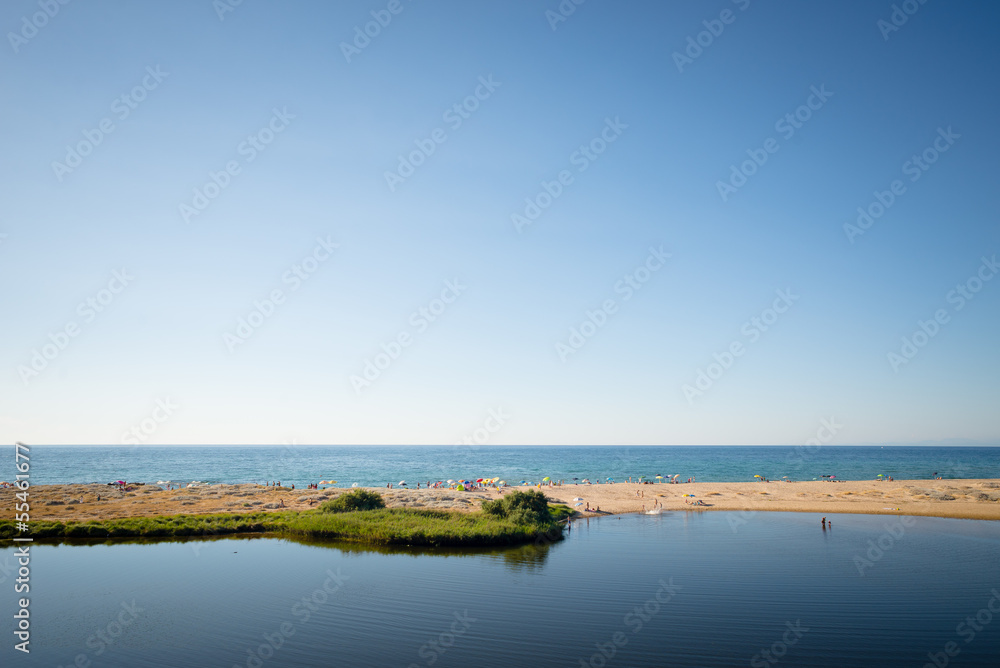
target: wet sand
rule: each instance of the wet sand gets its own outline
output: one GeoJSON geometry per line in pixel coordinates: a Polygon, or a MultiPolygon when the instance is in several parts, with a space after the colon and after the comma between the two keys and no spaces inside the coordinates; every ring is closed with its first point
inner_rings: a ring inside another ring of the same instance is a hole
{"type": "MultiPolygon", "coordinates": [[[[585,511],[587,503],[603,515],[647,511],[660,503],[665,511],[714,510],[809,512],[830,515],[840,513],[885,514],[1000,520],[1000,480],[900,480],[888,481],[730,483],[565,485],[541,488],[551,500],[567,504],[587,517],[598,513],[585,511]],[[685,502],[698,499],[707,505],[695,506],[685,502]],[[585,500],[576,508],[575,496],[585,500]]],[[[349,490],[342,488],[311,490],[265,487],[253,484],[208,486],[166,491],[155,485],[140,486],[125,494],[103,484],[34,486],[29,489],[32,520],[77,521],[163,515],[274,511],[284,509],[308,509],[349,490]]],[[[387,506],[467,511],[478,510],[482,499],[498,498],[496,491],[461,492],[445,489],[400,489],[370,488],[386,497],[387,506]]],[[[0,489],[0,507],[14,509],[16,489],[0,489]]],[[[529,486],[510,489],[536,489],[529,486]]]]}

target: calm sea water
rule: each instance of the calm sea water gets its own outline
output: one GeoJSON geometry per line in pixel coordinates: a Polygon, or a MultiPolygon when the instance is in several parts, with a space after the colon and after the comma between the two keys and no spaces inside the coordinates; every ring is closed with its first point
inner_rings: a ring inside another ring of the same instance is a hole
{"type": "MultiPolygon", "coordinates": [[[[844,479],[873,479],[879,473],[902,479],[925,479],[936,473],[946,478],[1000,478],[1000,447],[783,447],[779,446],[553,447],[464,446],[446,447],[329,447],[307,446],[254,447],[126,447],[70,447],[36,446],[31,449],[31,483],[108,482],[119,479],[150,483],[165,480],[183,483],[195,481],[232,483],[274,481],[299,486],[333,478],[340,485],[384,486],[388,482],[442,480],[499,476],[508,482],[537,481],[546,476],[556,479],[624,480],[630,477],[680,474],[680,481],[694,476],[699,481],[748,481],[757,473],[775,480],[786,475],[795,480],[810,480],[828,474],[844,479]]],[[[12,480],[15,474],[13,448],[0,449],[0,480],[12,480]]]]}
{"type": "MultiPolygon", "coordinates": [[[[264,538],[146,544],[32,546],[31,576],[32,652],[29,658],[13,651],[10,595],[5,595],[0,618],[0,665],[67,666],[151,666],[286,667],[323,666],[506,666],[832,666],[922,667],[936,656],[950,666],[995,666],[1000,647],[1000,522],[838,515],[832,528],[823,532],[815,515],[786,513],[741,514],[684,512],[654,516],[632,515],[577,522],[566,541],[546,546],[475,552],[375,550],[336,544],[319,545],[264,538]]],[[[0,579],[11,581],[12,549],[0,549],[0,579]]]]}

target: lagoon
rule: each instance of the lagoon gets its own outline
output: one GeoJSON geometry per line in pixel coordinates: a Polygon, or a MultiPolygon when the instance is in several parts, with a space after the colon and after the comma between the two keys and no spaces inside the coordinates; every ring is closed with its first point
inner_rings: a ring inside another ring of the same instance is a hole
{"type": "MultiPolygon", "coordinates": [[[[36,545],[32,546],[32,653],[25,665],[68,666],[81,657],[95,666],[488,666],[535,665],[568,666],[922,666],[934,656],[946,657],[949,666],[991,665],[1000,651],[1000,613],[995,620],[989,606],[1000,612],[1000,526],[998,522],[858,515],[836,516],[824,532],[816,515],[803,513],[732,513],[719,511],[632,515],[577,521],[564,542],[499,550],[410,550],[246,537],[186,542],[36,545]]],[[[0,567],[12,562],[13,547],[0,550],[0,567]]],[[[3,637],[12,638],[11,618],[4,614],[3,637]]],[[[0,651],[4,659],[15,654],[9,639],[0,651]]]]}

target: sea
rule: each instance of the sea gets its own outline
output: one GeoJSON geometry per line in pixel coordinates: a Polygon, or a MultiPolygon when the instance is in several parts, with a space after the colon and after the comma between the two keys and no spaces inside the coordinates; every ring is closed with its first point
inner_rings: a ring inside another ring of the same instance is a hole
{"type": "MultiPolygon", "coordinates": [[[[1000,447],[864,446],[416,446],[122,446],[94,447],[29,446],[30,484],[103,483],[121,480],[151,484],[168,481],[174,484],[280,482],[287,486],[336,480],[335,486],[378,486],[487,478],[499,478],[512,485],[543,480],[588,481],[594,484],[640,478],[657,483],[678,475],[678,481],[719,482],[753,481],[756,474],[770,479],[812,480],[834,475],[839,480],[874,480],[880,475],[903,479],[1000,478],[1000,447]]],[[[15,480],[14,447],[0,448],[0,480],[15,480]]]]}

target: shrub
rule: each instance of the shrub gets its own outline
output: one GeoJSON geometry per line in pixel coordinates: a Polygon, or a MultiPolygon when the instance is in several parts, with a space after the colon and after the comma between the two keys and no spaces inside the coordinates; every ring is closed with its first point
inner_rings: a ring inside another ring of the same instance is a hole
{"type": "Polygon", "coordinates": [[[515,491],[500,499],[482,502],[482,509],[486,514],[509,519],[519,524],[548,524],[552,519],[544,493],[534,490],[530,491],[515,491]]]}
{"type": "Polygon", "coordinates": [[[353,511],[374,510],[385,508],[384,498],[378,493],[362,489],[355,489],[350,492],[324,502],[317,507],[321,512],[328,513],[353,512],[353,511]]]}

